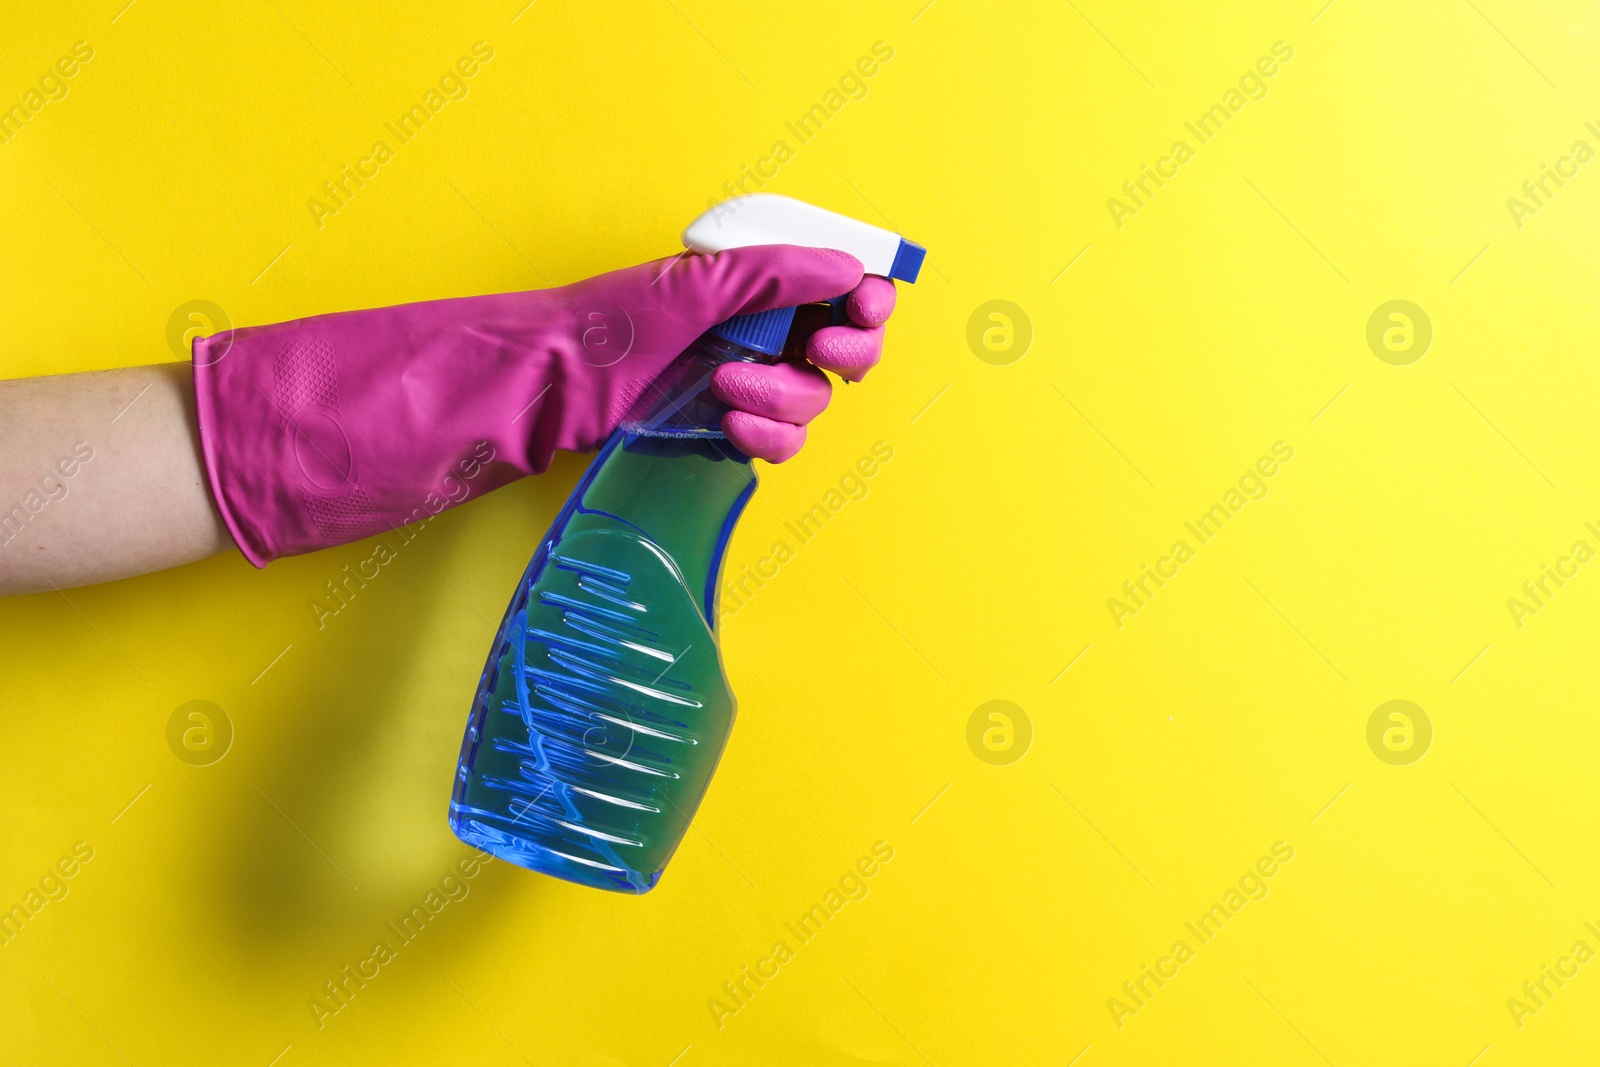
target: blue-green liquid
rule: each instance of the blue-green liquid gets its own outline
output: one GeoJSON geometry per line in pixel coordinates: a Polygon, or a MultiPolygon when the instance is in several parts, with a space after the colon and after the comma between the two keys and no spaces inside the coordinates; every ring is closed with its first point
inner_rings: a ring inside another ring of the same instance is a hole
{"type": "Polygon", "coordinates": [[[500,628],[477,692],[465,737],[450,809],[450,824],[461,839],[515,864],[589,886],[639,894],[654,887],[701,802],[731,730],[737,706],[723,670],[715,630],[717,580],[728,536],[757,482],[750,461],[718,438],[640,436],[619,429],[598,456],[531,561],[500,628]]]}

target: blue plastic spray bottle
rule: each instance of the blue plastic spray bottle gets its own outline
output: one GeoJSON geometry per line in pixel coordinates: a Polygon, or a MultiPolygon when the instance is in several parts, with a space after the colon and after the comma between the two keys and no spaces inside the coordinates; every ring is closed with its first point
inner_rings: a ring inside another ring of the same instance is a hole
{"type": "MultiPolygon", "coordinates": [[[[712,371],[728,360],[772,363],[782,351],[796,309],[784,308],[730,319],[707,332],[677,358],[602,449],[538,546],[502,621],[478,688],[464,738],[450,809],[450,825],[461,839],[515,864],[588,886],[640,894],[654,887],[701,801],[731,731],[736,705],[721,663],[716,631],[718,578],[726,545],[757,480],[751,462],[725,440],[719,425],[726,408],[708,391],[712,371]]],[[[719,204],[686,228],[683,244],[696,253],[774,242],[841,249],[857,256],[868,272],[914,283],[926,252],[895,234],[781,195],[757,194],[719,204]]]]}

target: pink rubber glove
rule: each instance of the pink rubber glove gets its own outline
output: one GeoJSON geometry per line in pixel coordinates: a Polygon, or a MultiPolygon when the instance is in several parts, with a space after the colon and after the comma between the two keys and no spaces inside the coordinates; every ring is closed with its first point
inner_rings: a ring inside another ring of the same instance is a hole
{"type": "Polygon", "coordinates": [[[583,451],[599,448],[649,383],[706,329],[737,314],[820,301],[848,291],[851,325],[821,328],[805,340],[809,365],[792,358],[771,366],[723,366],[712,380],[715,394],[736,409],[723,418],[724,433],[744,453],[777,462],[791,457],[804,441],[805,424],[827,406],[830,387],[819,366],[858,379],[881,355],[882,324],[894,307],[893,283],[864,276],[855,257],[831,250],[773,244],[651,262],[556,289],[425,302],[234,330],[194,341],[193,360],[202,448],[213,497],[236,543],[254,565],[359,539],[423,519],[521,477],[546,470],[556,449],[583,451]]]}

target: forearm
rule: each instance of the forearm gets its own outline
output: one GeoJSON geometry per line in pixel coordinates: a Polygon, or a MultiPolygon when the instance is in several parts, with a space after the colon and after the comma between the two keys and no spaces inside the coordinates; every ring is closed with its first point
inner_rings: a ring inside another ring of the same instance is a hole
{"type": "Polygon", "coordinates": [[[234,545],[211,500],[203,468],[189,364],[170,364],[0,382],[0,596],[103,582],[175,566],[231,549],[234,545]]]}

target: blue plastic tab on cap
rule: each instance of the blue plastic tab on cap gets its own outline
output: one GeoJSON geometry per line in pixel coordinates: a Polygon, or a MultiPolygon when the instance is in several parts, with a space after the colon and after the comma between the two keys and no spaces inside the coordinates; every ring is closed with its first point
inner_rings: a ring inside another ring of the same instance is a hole
{"type": "Polygon", "coordinates": [[[795,307],[784,307],[763,312],[735,316],[713,327],[710,332],[719,337],[769,355],[775,356],[781,354],[792,323],[795,311],[795,307]]]}
{"type": "Polygon", "coordinates": [[[896,252],[888,277],[912,283],[916,281],[926,255],[926,248],[902,238],[896,252]]]}

